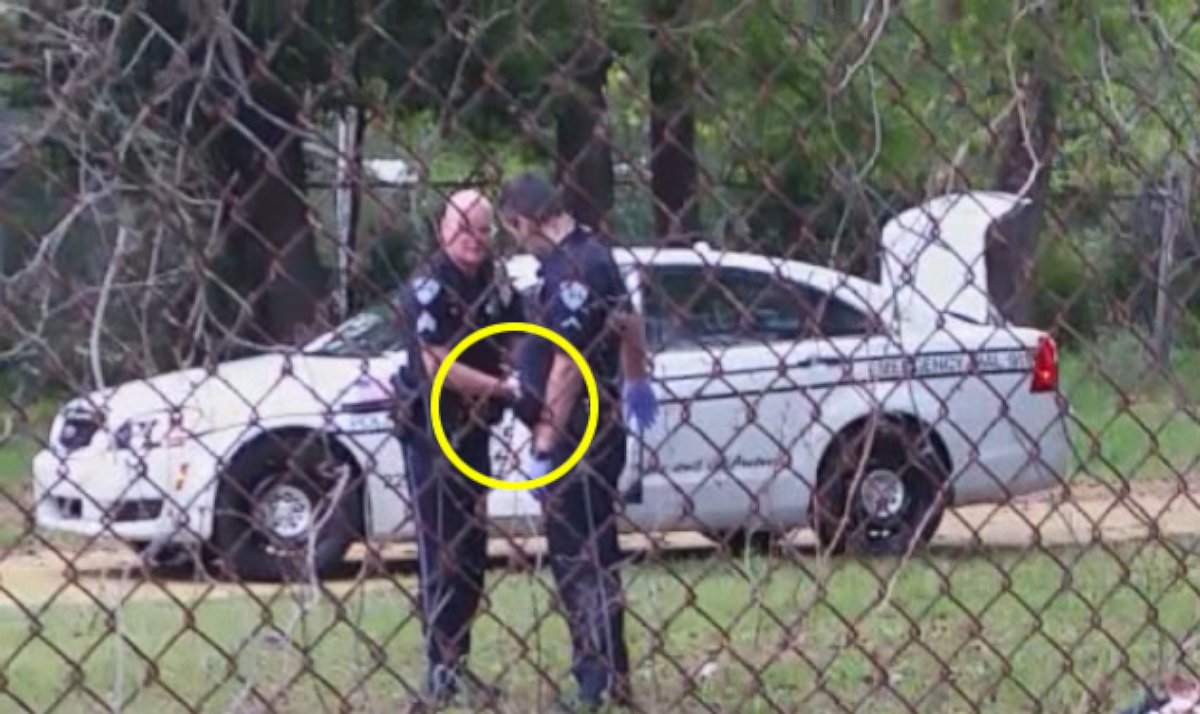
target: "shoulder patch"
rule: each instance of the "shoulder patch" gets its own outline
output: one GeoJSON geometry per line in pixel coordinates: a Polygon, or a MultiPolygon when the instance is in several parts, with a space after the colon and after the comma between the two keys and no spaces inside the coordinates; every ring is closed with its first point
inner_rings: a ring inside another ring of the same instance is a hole
{"type": "Polygon", "coordinates": [[[436,279],[431,276],[421,276],[412,281],[412,288],[416,299],[419,304],[423,306],[429,306],[440,291],[440,285],[436,279]]]}
{"type": "Polygon", "coordinates": [[[418,334],[425,335],[429,335],[433,333],[437,330],[437,320],[428,312],[423,311],[417,320],[416,327],[418,334]]]}
{"type": "Polygon", "coordinates": [[[572,311],[577,311],[582,307],[588,296],[588,290],[586,286],[579,282],[574,280],[570,280],[563,283],[559,286],[559,296],[565,306],[572,311]]]}

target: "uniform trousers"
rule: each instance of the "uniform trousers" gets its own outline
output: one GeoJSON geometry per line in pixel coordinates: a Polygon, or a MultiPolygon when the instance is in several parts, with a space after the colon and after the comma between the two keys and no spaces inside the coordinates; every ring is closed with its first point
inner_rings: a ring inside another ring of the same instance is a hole
{"type": "MultiPolygon", "coordinates": [[[[561,607],[568,623],[572,648],[572,672],[583,696],[596,698],[606,691],[616,694],[627,688],[629,666],[624,629],[625,609],[619,568],[621,557],[618,535],[616,504],[620,498],[618,480],[626,464],[626,442],[624,430],[618,423],[603,419],[594,441],[581,461],[569,472],[545,487],[543,510],[551,566],[561,607]]],[[[569,441],[551,451],[551,461],[556,468],[567,460],[576,445],[569,441]]]]}
{"type": "MultiPolygon", "coordinates": [[[[430,429],[424,429],[405,444],[407,466],[406,470],[415,515],[419,555],[419,596],[427,657],[432,667],[457,667],[469,654],[471,624],[482,597],[487,560],[486,487],[461,473],[442,453],[430,429]]],[[[458,432],[452,424],[447,424],[444,431],[453,438],[456,453],[463,461],[481,473],[491,475],[489,444],[490,431],[475,426],[458,432]]]]}

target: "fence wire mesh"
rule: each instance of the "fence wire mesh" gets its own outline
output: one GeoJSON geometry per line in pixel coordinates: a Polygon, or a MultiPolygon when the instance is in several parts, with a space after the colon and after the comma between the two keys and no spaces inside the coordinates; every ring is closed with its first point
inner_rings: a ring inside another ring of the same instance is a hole
{"type": "Polygon", "coordinates": [[[1196,472],[1200,367],[1197,179],[1200,16],[1193,2],[979,1],[401,0],[51,0],[0,4],[0,704],[2,712],[392,712],[432,706],[523,712],[601,703],[643,712],[1200,712],[1196,472]],[[480,327],[523,321],[563,340],[501,332],[452,359],[447,353],[480,327]],[[528,489],[576,448],[593,405],[595,436],[558,481],[528,489]],[[595,378],[593,396],[580,386],[566,347],[574,347],[595,378]],[[431,384],[449,359],[439,397],[440,432],[428,420],[431,384]]]}

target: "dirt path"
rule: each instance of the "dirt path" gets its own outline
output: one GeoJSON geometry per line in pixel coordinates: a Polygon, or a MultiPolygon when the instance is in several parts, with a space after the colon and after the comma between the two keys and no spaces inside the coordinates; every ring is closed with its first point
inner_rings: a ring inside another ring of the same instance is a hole
{"type": "MultiPolygon", "coordinates": [[[[1174,482],[1140,483],[1124,496],[1099,485],[1031,497],[1003,506],[988,505],[967,507],[948,512],[933,544],[940,548],[1021,547],[1080,545],[1096,541],[1115,542],[1147,538],[1157,531],[1160,536],[1200,535],[1200,484],[1185,485],[1174,482]]],[[[148,576],[127,551],[103,545],[77,552],[38,549],[16,550],[0,563],[0,606],[35,608],[52,601],[113,605],[131,598],[177,599],[189,605],[201,599],[244,594],[247,588],[265,597],[278,592],[279,585],[220,584],[191,577],[148,576]]],[[[409,579],[414,550],[410,544],[395,544],[382,550],[390,576],[370,578],[365,583],[353,576],[325,583],[331,591],[339,595],[354,587],[394,587],[393,578],[409,579]]],[[[652,546],[664,550],[711,549],[712,544],[695,534],[670,534],[652,546]]],[[[513,557],[511,544],[494,540],[489,549],[499,558],[513,557]]],[[[646,549],[648,540],[637,535],[624,538],[629,549],[646,549]]],[[[526,552],[536,552],[544,548],[540,538],[526,542],[526,552]]],[[[794,542],[801,546],[811,544],[811,535],[806,531],[797,534],[794,542]]],[[[351,557],[362,558],[361,548],[351,557]]]]}

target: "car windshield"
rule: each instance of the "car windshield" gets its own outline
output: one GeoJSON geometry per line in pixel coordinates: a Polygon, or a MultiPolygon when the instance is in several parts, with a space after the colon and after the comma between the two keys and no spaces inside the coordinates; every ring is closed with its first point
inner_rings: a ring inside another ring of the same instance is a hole
{"type": "Polygon", "coordinates": [[[350,356],[374,355],[401,349],[403,345],[403,331],[392,303],[385,300],[377,303],[356,314],[331,331],[310,343],[304,351],[312,354],[350,356]]]}

